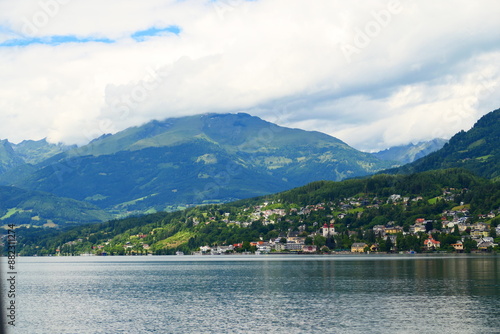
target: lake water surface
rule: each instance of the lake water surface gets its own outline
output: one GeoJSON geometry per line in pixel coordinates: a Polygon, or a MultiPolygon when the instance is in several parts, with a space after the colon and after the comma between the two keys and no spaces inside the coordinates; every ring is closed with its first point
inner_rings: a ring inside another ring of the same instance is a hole
{"type": "Polygon", "coordinates": [[[160,256],[126,257],[25,257],[17,259],[17,326],[9,333],[476,333],[500,333],[500,256],[423,256],[419,255],[371,256],[266,256],[160,256]]]}

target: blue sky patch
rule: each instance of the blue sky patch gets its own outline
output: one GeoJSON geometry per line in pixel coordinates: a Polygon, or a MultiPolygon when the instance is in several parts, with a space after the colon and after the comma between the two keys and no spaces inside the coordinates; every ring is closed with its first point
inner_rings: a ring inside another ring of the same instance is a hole
{"type": "Polygon", "coordinates": [[[67,43],[87,43],[91,42],[106,43],[113,43],[114,41],[109,39],[103,38],[82,38],[74,36],[51,36],[49,37],[27,38],[18,38],[5,41],[0,43],[0,47],[5,47],[26,46],[34,44],[41,44],[54,46],[67,43]]]}
{"type": "Polygon", "coordinates": [[[172,33],[178,36],[181,30],[180,27],[174,25],[164,28],[160,28],[152,27],[146,30],[136,32],[130,36],[137,41],[143,41],[148,37],[157,36],[166,33],[172,33]]]}

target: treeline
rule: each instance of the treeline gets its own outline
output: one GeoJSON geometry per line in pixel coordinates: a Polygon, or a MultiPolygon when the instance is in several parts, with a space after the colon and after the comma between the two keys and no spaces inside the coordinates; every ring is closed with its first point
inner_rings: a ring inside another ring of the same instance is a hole
{"type": "Polygon", "coordinates": [[[375,175],[368,178],[347,180],[342,182],[324,181],[314,182],[305,186],[281,193],[277,195],[277,199],[289,203],[296,203],[300,205],[308,205],[334,201],[343,198],[356,196],[387,197],[393,194],[399,194],[403,196],[419,196],[432,198],[441,195],[444,187],[461,189],[475,187],[481,185],[489,185],[490,181],[475,176],[472,172],[462,169],[450,169],[444,170],[432,171],[408,175],[391,175],[385,174],[375,175]]]}

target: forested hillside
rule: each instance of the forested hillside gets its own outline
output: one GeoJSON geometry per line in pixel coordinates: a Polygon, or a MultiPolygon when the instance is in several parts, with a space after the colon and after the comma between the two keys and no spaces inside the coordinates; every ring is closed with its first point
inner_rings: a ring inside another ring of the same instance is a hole
{"type": "Polygon", "coordinates": [[[356,242],[384,245],[390,252],[397,237],[401,238],[399,251],[423,251],[423,241],[431,231],[435,237],[448,245],[470,234],[480,224],[490,233],[497,226],[500,206],[500,184],[477,177],[465,170],[453,169],[427,172],[411,175],[378,175],[363,179],[356,179],[339,182],[327,181],[315,182],[299,188],[273,195],[235,202],[223,205],[207,205],[172,213],[161,213],[75,228],[57,236],[53,235],[43,238],[19,230],[21,254],[75,254],[85,252],[100,254],[171,254],[177,250],[188,252],[194,251],[203,246],[238,245],[241,252],[255,249],[255,242],[266,242],[286,239],[293,231],[306,244],[327,246],[331,249],[346,249],[356,242]],[[396,230],[394,238],[384,239],[373,231],[377,226],[392,227],[396,230]],[[325,223],[335,225],[336,235],[325,239],[320,230],[325,223]],[[424,222],[422,233],[410,234],[419,220],[424,222]]]}

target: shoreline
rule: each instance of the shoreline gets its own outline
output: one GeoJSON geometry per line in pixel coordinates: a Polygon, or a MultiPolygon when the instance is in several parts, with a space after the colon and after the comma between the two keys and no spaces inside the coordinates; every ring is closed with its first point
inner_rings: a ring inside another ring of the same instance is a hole
{"type": "Polygon", "coordinates": [[[100,258],[153,258],[165,257],[182,259],[183,258],[216,258],[239,257],[243,258],[248,257],[256,258],[277,257],[283,256],[292,257],[314,257],[318,258],[325,257],[362,257],[366,258],[371,257],[409,257],[461,257],[480,256],[491,257],[500,256],[500,253],[470,252],[472,253],[388,253],[358,253],[342,252],[327,254],[301,253],[295,253],[292,252],[288,253],[249,254],[238,253],[236,254],[197,254],[177,255],[173,254],[169,255],[155,255],[151,254],[145,255],[107,255],[103,256],[99,255],[49,255],[39,256],[35,255],[21,256],[16,256],[19,258],[100,258]]]}

